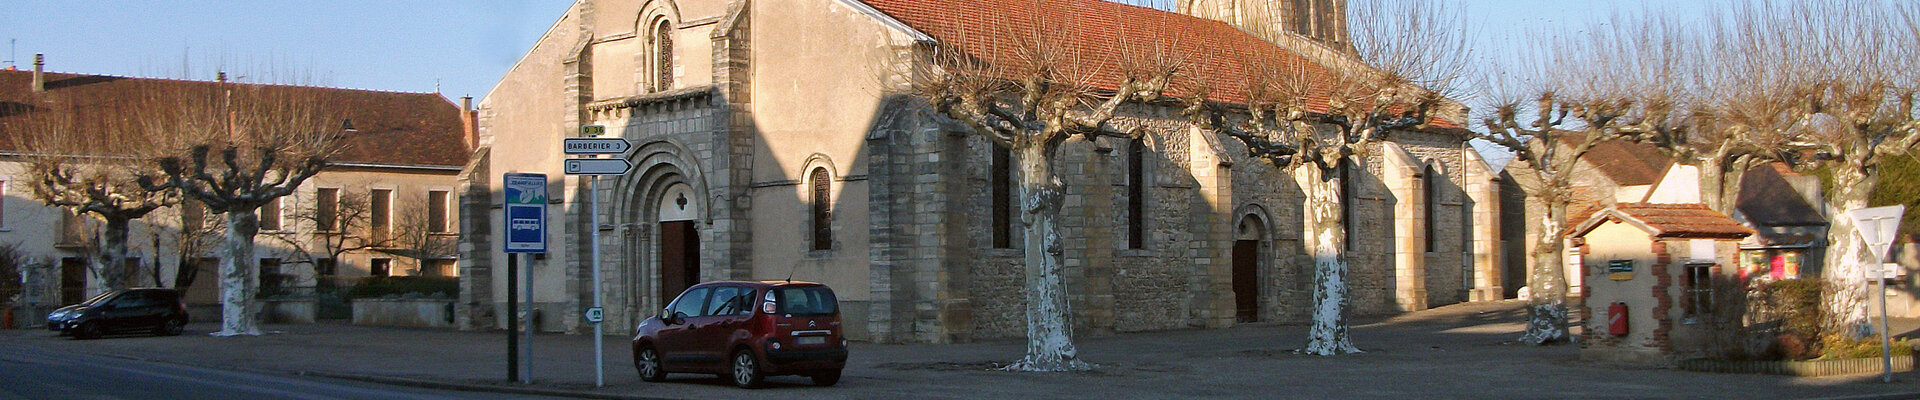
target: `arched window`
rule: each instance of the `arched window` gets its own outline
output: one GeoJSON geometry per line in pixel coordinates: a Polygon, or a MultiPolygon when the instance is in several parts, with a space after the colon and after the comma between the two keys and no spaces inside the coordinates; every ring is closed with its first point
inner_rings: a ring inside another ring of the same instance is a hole
{"type": "Polygon", "coordinates": [[[1144,149],[1144,142],[1138,138],[1131,142],[1127,151],[1127,172],[1128,180],[1127,184],[1128,212],[1127,216],[1128,236],[1128,249],[1143,249],[1145,244],[1144,209],[1145,202],[1144,149]]]}
{"type": "Polygon", "coordinates": [[[825,168],[815,168],[811,173],[810,180],[812,192],[811,198],[812,204],[812,250],[829,250],[831,246],[831,210],[830,175],[825,168]]]}
{"type": "Polygon", "coordinates": [[[660,91],[668,90],[672,87],[673,73],[672,57],[673,43],[671,22],[662,18],[656,25],[654,32],[654,41],[655,45],[654,52],[656,69],[654,91],[660,91]]]}
{"type": "Polygon", "coordinates": [[[989,170],[992,201],[992,248],[1012,248],[1012,226],[1011,222],[1013,210],[1010,150],[995,144],[992,150],[991,166],[989,170]]]}
{"type": "Polygon", "coordinates": [[[1343,159],[1339,162],[1338,167],[1339,187],[1342,227],[1346,235],[1344,246],[1347,251],[1352,251],[1357,248],[1356,244],[1358,236],[1354,234],[1357,225],[1355,219],[1358,196],[1353,192],[1357,187],[1352,180],[1359,175],[1353,172],[1355,165],[1352,161],[1343,159]]]}
{"type": "Polygon", "coordinates": [[[1439,238],[1438,231],[1438,216],[1440,184],[1444,178],[1440,176],[1432,166],[1428,164],[1423,171],[1424,181],[1424,219],[1423,224],[1425,236],[1425,252],[1431,252],[1438,251],[1439,238]]]}

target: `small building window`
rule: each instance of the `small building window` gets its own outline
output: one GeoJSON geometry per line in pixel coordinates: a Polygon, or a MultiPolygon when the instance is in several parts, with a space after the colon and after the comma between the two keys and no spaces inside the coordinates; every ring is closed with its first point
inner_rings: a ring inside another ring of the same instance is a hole
{"type": "Polygon", "coordinates": [[[338,221],[339,205],[339,188],[321,188],[317,190],[314,217],[317,231],[326,232],[338,231],[340,226],[338,221]]]}
{"type": "Polygon", "coordinates": [[[992,151],[990,178],[992,209],[991,227],[993,248],[1012,248],[1012,225],[1011,221],[1013,216],[1012,184],[1010,150],[995,144],[992,151]]]}
{"type": "Polygon", "coordinates": [[[1714,289],[1713,274],[1714,264],[1697,263],[1685,265],[1686,315],[1690,317],[1702,317],[1712,314],[1714,289]]]}
{"type": "Polygon", "coordinates": [[[428,210],[427,221],[428,229],[430,233],[444,233],[451,232],[448,225],[449,219],[449,206],[448,202],[449,198],[447,191],[442,191],[436,190],[428,192],[427,206],[428,210]]]}
{"type": "Polygon", "coordinates": [[[1127,209],[1128,249],[1141,249],[1145,247],[1145,224],[1144,211],[1145,207],[1144,140],[1136,139],[1129,144],[1127,152],[1127,196],[1128,202],[1127,209]]]}
{"type": "Polygon", "coordinates": [[[825,168],[815,168],[810,175],[812,218],[812,250],[831,250],[831,177],[825,168]]]}
{"type": "Polygon", "coordinates": [[[265,203],[258,209],[259,229],[265,231],[282,231],[281,198],[273,198],[265,203]]]}
{"type": "Polygon", "coordinates": [[[672,26],[670,21],[662,19],[655,24],[654,39],[655,46],[654,50],[656,69],[655,91],[663,91],[672,88],[673,78],[672,53],[673,49],[672,26]]]}

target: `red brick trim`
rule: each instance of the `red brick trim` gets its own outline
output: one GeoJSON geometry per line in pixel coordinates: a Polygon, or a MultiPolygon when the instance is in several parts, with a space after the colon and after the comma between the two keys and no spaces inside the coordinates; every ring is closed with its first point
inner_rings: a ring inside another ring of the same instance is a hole
{"type": "Polygon", "coordinates": [[[1673,327],[1673,322],[1670,316],[1673,303],[1669,290],[1673,283],[1673,278],[1669,271],[1669,266],[1673,259],[1668,250],[1668,243],[1664,240],[1655,239],[1649,248],[1655,256],[1655,263],[1649,267],[1649,272],[1654,279],[1654,284],[1651,289],[1651,294],[1654,298],[1656,304],[1651,311],[1656,323],[1649,346],[1657,348],[1663,353],[1671,354],[1672,348],[1669,334],[1673,327]]]}

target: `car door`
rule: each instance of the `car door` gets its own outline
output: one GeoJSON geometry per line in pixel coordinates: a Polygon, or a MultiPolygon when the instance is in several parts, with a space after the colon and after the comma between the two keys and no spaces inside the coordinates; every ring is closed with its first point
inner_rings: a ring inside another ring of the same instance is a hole
{"type": "Polygon", "coordinates": [[[672,370],[681,370],[700,363],[702,355],[695,342],[693,324],[704,309],[710,288],[703,287],[686,290],[666,310],[662,318],[663,322],[670,316],[685,313],[685,317],[671,324],[665,324],[658,330],[657,337],[659,341],[658,349],[663,367],[672,370]]]}
{"type": "Polygon", "coordinates": [[[144,293],[136,291],[129,291],[103,303],[99,323],[102,328],[113,330],[124,329],[137,325],[141,319],[142,305],[146,303],[144,293]]]}
{"type": "Polygon", "coordinates": [[[707,305],[705,314],[697,334],[700,346],[712,358],[723,362],[731,357],[733,333],[740,328],[747,318],[740,312],[744,310],[751,311],[747,303],[742,301],[743,296],[750,297],[754,290],[750,288],[730,285],[714,288],[707,305]]]}

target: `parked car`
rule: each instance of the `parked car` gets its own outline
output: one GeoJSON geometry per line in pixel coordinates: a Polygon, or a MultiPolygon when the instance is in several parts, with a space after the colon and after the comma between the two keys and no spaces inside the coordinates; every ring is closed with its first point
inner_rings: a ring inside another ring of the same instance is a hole
{"type": "Polygon", "coordinates": [[[663,381],[668,373],[715,373],[743,388],[757,388],[767,376],[788,375],[809,376],[815,385],[828,386],[838,383],[848,355],[847,342],[843,335],[835,294],[829,287],[816,283],[792,281],[771,281],[757,282],[725,281],[698,284],[681,293],[659,316],[649,318],[639,324],[632,345],[635,366],[642,380],[653,382],[663,381]]]}
{"type": "Polygon", "coordinates": [[[80,303],[57,309],[48,315],[48,329],[83,339],[91,339],[106,333],[136,331],[144,331],[163,336],[179,335],[189,319],[180,293],[172,289],[140,288],[107,291],[80,303]]]}

